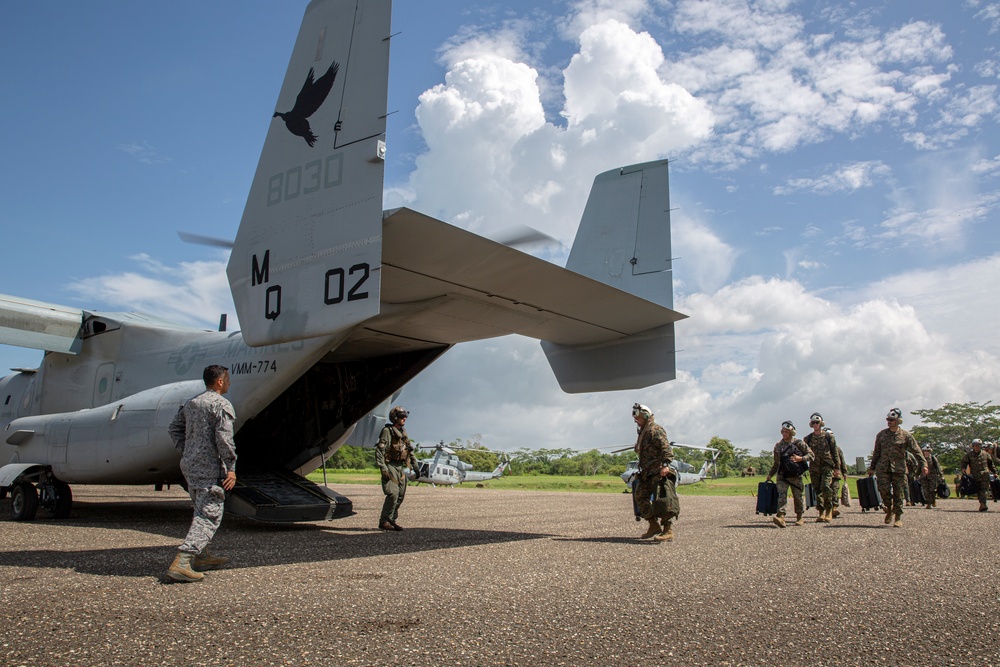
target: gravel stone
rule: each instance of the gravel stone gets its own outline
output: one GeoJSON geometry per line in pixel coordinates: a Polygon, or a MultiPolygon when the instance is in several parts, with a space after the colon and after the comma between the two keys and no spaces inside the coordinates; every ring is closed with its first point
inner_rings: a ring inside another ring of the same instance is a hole
{"type": "Polygon", "coordinates": [[[69,519],[11,522],[7,500],[0,512],[0,665],[626,665],[649,662],[684,665],[1000,665],[1000,577],[996,574],[1000,511],[977,512],[977,501],[943,500],[937,510],[907,510],[902,529],[883,525],[881,514],[851,508],[832,523],[780,529],[754,511],[754,498],[684,497],[674,542],[638,541],[646,523],[634,522],[628,495],[410,487],[399,518],[404,532],[387,533],[375,529],[383,497],[378,486],[342,486],[358,514],[339,521],[270,526],[227,514],[212,549],[233,559],[231,565],[194,584],[169,584],[163,575],[190,522],[190,502],[182,489],[74,486],[74,509],[69,519]]]}

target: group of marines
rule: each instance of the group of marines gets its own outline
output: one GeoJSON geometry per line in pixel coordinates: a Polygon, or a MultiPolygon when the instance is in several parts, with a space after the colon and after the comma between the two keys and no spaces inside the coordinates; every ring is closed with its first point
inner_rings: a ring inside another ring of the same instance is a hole
{"type": "MultiPolygon", "coordinates": [[[[813,430],[802,439],[795,438],[795,426],[790,420],[781,424],[782,439],[776,444],[773,453],[774,461],[767,477],[768,482],[777,474],[778,510],[772,522],[784,529],[788,489],[792,490],[797,525],[803,525],[804,489],[802,475],[808,463],[811,482],[816,492],[819,515],[816,522],[827,523],[839,515],[840,484],[847,478],[848,471],[842,451],[819,413],[812,413],[809,423],[813,430]]],[[[925,509],[935,507],[939,486],[943,481],[941,465],[929,445],[919,448],[912,434],[901,428],[902,414],[898,408],[892,408],[886,416],[887,427],[877,434],[867,474],[876,477],[877,488],[883,501],[884,523],[902,527],[903,504],[916,505],[908,501],[910,480],[919,480],[925,509]]],[[[982,440],[975,439],[960,465],[960,471],[968,468],[977,485],[981,511],[987,511],[987,497],[990,487],[990,472],[995,473],[1000,465],[996,447],[984,450],[982,440]]]]}

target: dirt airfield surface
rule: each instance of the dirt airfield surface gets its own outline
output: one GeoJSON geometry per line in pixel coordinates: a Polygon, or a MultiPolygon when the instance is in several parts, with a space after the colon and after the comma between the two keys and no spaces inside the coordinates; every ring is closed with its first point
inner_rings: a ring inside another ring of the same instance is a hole
{"type": "Polygon", "coordinates": [[[979,514],[976,501],[939,500],[940,509],[906,511],[903,529],[884,526],[881,515],[852,508],[833,523],[779,529],[753,511],[753,498],[684,497],[673,543],[640,542],[627,495],[410,487],[399,519],[404,532],[386,534],[375,529],[382,496],[378,486],[348,486],[337,489],[352,498],[357,515],[337,521],[279,527],[227,515],[212,548],[233,558],[232,565],[192,584],[164,583],[163,574],[190,522],[190,503],[182,489],[77,486],[73,515],[66,521],[50,520],[42,509],[34,523],[12,523],[7,500],[0,513],[0,665],[741,665],[1000,665],[1000,503],[979,514]]]}

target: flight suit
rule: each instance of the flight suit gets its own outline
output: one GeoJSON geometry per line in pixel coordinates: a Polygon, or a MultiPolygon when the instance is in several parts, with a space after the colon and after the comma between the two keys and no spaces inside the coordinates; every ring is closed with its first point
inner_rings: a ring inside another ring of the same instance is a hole
{"type": "Polygon", "coordinates": [[[394,525],[399,508],[405,497],[407,482],[405,471],[407,466],[416,472],[417,463],[413,453],[413,446],[404,428],[398,428],[390,423],[381,430],[375,453],[376,464],[381,473],[382,487],[385,498],[379,520],[380,526],[384,521],[394,525]]]}
{"type": "Polygon", "coordinates": [[[225,496],[221,481],[229,472],[234,472],[237,458],[233,432],[235,411],[231,403],[219,393],[208,390],[189,401],[179,410],[168,429],[170,437],[181,454],[180,466],[188,485],[188,491],[194,504],[194,516],[188,533],[179,551],[197,555],[202,553],[216,533],[223,517],[225,496]]]}

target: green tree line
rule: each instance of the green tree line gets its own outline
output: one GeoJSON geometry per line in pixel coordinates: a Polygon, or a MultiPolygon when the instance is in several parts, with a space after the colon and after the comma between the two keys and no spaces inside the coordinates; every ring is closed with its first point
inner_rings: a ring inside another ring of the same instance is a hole
{"type": "MultiPolygon", "coordinates": [[[[988,402],[949,403],[937,408],[921,409],[910,412],[924,422],[909,429],[920,445],[930,444],[946,473],[952,474],[957,471],[960,460],[970,448],[973,438],[1000,443],[1000,407],[988,402]]],[[[569,449],[535,449],[521,448],[510,454],[510,475],[620,475],[636,457],[632,449],[616,453],[603,452],[595,449],[583,452],[569,449]]],[[[767,474],[773,462],[772,450],[762,450],[754,456],[749,450],[736,447],[727,439],[714,435],[706,445],[718,450],[714,476],[723,477],[738,475],[751,465],[758,474],[767,474]]],[[[468,443],[459,438],[447,444],[463,462],[472,464],[476,470],[492,470],[499,464],[500,454],[483,445],[481,436],[475,435],[468,443]]],[[[325,464],[329,469],[370,469],[375,467],[374,449],[343,445],[325,464]]],[[[700,469],[702,460],[711,459],[711,453],[675,447],[675,456],[700,469]]],[[[424,446],[417,453],[418,459],[433,456],[433,446],[424,446]]]]}

